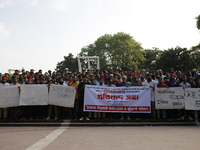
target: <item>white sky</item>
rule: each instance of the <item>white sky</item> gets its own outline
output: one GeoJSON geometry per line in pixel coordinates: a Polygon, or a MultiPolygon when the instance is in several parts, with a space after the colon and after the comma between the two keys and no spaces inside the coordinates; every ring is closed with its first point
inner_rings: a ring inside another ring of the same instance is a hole
{"type": "Polygon", "coordinates": [[[35,69],[37,72],[40,68],[45,72],[50,69],[53,70],[56,68],[57,62],[64,60],[63,56],[68,56],[69,52],[75,56],[80,52],[83,47],[93,43],[96,39],[105,34],[115,34],[119,32],[123,32],[131,35],[136,41],[140,42],[144,49],[156,47],[162,50],[178,46],[183,47],[190,48],[200,43],[200,33],[196,27],[196,18],[200,13],[200,0],[0,0],[0,68],[2,73],[6,73],[8,69],[22,69],[23,66],[26,70],[35,69]]]}

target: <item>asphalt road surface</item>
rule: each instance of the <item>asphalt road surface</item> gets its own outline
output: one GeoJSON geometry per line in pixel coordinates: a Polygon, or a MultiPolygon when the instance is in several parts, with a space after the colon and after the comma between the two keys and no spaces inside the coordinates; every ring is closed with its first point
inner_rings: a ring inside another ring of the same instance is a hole
{"type": "Polygon", "coordinates": [[[164,126],[154,127],[146,127],[141,127],[0,127],[0,150],[53,150],[200,150],[200,126],[172,126],[168,127],[164,126]]]}

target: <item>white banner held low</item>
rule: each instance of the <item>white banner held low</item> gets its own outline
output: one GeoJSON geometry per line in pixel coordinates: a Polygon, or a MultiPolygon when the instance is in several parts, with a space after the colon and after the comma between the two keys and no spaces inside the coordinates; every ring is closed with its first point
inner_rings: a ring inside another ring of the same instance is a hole
{"type": "Polygon", "coordinates": [[[111,112],[138,113],[149,113],[151,112],[150,101],[150,88],[146,87],[112,87],[98,86],[86,85],[85,89],[84,106],[84,111],[111,112]]]}
{"type": "Polygon", "coordinates": [[[49,104],[58,106],[69,107],[73,108],[74,106],[75,97],[76,91],[75,87],[71,86],[57,85],[53,85],[53,83],[50,87],[49,96],[49,104]]]}
{"type": "Polygon", "coordinates": [[[200,110],[200,88],[185,88],[185,106],[186,110],[200,110]]]}
{"type": "Polygon", "coordinates": [[[21,85],[20,88],[21,86],[20,99],[20,105],[48,105],[48,89],[47,85],[36,85],[32,84],[28,85],[29,84],[25,85],[21,85]]]}
{"type": "Polygon", "coordinates": [[[155,91],[155,101],[156,109],[183,109],[185,108],[184,93],[184,89],[181,87],[173,87],[169,88],[156,88],[155,91]]]}
{"type": "Polygon", "coordinates": [[[19,96],[19,91],[18,87],[20,86],[2,86],[4,87],[0,87],[0,108],[6,107],[10,107],[19,106],[19,100],[20,94],[19,96]]]}

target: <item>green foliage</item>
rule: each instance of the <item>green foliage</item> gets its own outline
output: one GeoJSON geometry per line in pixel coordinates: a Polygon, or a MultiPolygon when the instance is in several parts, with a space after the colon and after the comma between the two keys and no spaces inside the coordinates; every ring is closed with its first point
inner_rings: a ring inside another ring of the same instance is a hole
{"type": "Polygon", "coordinates": [[[71,71],[77,71],[78,69],[77,70],[78,66],[78,58],[73,56],[72,53],[69,53],[68,56],[64,56],[64,60],[60,62],[57,63],[56,69],[58,72],[58,70],[63,72],[65,68],[67,68],[71,71]]]}
{"type": "Polygon", "coordinates": [[[154,49],[148,49],[144,50],[143,54],[145,59],[144,61],[140,62],[140,68],[144,68],[148,70],[151,70],[157,68],[157,61],[159,58],[162,52],[162,51],[157,48],[152,48],[154,49]]]}
{"type": "Polygon", "coordinates": [[[197,17],[196,18],[197,22],[196,23],[197,29],[200,30],[200,15],[197,17]]]}
{"type": "MultiPolygon", "coordinates": [[[[106,34],[98,38],[94,43],[82,48],[78,56],[99,56],[100,62],[100,66],[101,70],[115,69],[122,70],[132,70],[145,69],[149,70],[156,69],[161,69],[164,71],[169,71],[171,67],[175,70],[187,71],[196,68],[200,68],[200,45],[194,46],[189,50],[186,48],[177,47],[162,51],[157,48],[143,50],[141,44],[135,41],[131,35],[122,32],[112,35],[106,34]]],[[[73,71],[78,69],[78,58],[76,58],[70,52],[68,56],[64,56],[64,60],[57,64],[56,70],[64,71],[64,68],[69,68],[69,70],[73,71]]],[[[200,29],[200,15],[196,17],[197,21],[196,24],[199,31],[200,29]]],[[[85,60],[81,60],[82,68],[86,68],[87,64],[82,62],[85,60]]],[[[91,66],[94,70],[97,62],[91,62],[91,66]]]]}
{"type": "Polygon", "coordinates": [[[191,58],[194,62],[194,68],[200,68],[200,44],[198,44],[198,45],[191,48],[191,55],[190,53],[191,57],[191,58]]]}
{"type": "Polygon", "coordinates": [[[187,48],[183,48],[177,47],[176,48],[172,48],[164,51],[161,53],[160,57],[157,61],[157,67],[161,68],[165,71],[169,71],[171,67],[172,68],[175,70],[179,70],[184,71],[192,70],[193,68],[198,67],[196,63],[197,57],[195,58],[197,51],[191,50],[187,50],[187,48]]]}
{"type": "Polygon", "coordinates": [[[94,43],[95,44],[91,44],[86,47],[82,48],[81,53],[80,51],[79,56],[99,56],[100,60],[100,66],[102,70],[104,70],[110,68],[114,68],[118,69],[127,70],[138,69],[139,62],[145,59],[144,58],[142,54],[142,52],[143,48],[142,48],[140,43],[136,42],[129,34],[126,34],[121,32],[113,35],[106,34],[98,38],[94,43]]]}

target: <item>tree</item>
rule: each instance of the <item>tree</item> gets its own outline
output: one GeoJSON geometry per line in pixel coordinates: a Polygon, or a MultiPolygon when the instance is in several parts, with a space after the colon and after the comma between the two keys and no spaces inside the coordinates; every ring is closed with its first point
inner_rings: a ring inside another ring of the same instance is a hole
{"type": "Polygon", "coordinates": [[[161,53],[160,57],[157,61],[157,66],[158,68],[162,68],[165,71],[169,71],[171,67],[172,68],[175,70],[179,70],[184,71],[192,70],[191,66],[194,67],[196,66],[195,61],[197,59],[194,59],[195,53],[192,56],[191,53],[195,51],[191,50],[187,50],[187,48],[175,47],[177,48],[173,48],[166,50],[165,50],[161,53]]]}
{"type": "Polygon", "coordinates": [[[191,49],[191,58],[194,62],[194,68],[200,68],[200,44],[196,45],[198,46],[193,46],[191,49]]]}
{"type": "Polygon", "coordinates": [[[82,48],[81,53],[80,51],[79,56],[99,56],[100,60],[100,66],[102,70],[105,70],[109,68],[113,68],[127,70],[137,69],[140,61],[144,60],[144,58],[142,53],[143,49],[140,43],[136,42],[129,34],[126,34],[121,32],[113,35],[106,34],[98,38],[94,43],[95,44],[91,44],[86,47],[82,48]]]}
{"type": "Polygon", "coordinates": [[[60,62],[57,63],[56,69],[58,72],[58,70],[63,72],[65,68],[67,68],[71,71],[77,71],[78,65],[78,58],[73,56],[72,53],[69,53],[68,56],[64,56],[64,60],[60,62]]]}
{"type": "Polygon", "coordinates": [[[140,68],[145,68],[143,69],[151,70],[157,68],[157,61],[159,58],[162,52],[162,51],[157,48],[152,48],[154,49],[148,49],[144,50],[143,54],[145,58],[145,60],[141,62],[140,68]]]}
{"type": "Polygon", "coordinates": [[[197,17],[196,18],[197,22],[196,23],[197,29],[200,30],[200,15],[197,17]]]}

